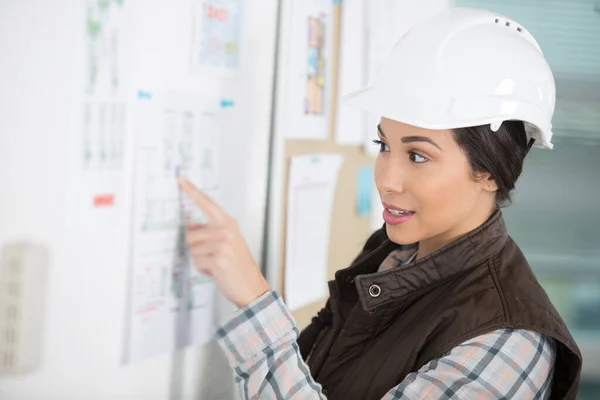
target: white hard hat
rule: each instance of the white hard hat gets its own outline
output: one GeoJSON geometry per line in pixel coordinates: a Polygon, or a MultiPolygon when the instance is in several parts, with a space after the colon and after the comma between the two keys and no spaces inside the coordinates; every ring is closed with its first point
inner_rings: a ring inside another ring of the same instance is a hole
{"type": "Polygon", "coordinates": [[[465,8],[451,8],[419,24],[408,31],[396,44],[369,87],[345,96],[345,103],[377,115],[427,129],[449,129],[489,124],[495,132],[505,120],[520,120],[524,122],[529,139],[535,139],[534,146],[552,149],[551,121],[555,104],[555,84],[551,70],[538,44],[531,34],[516,22],[491,11],[465,8]]]}

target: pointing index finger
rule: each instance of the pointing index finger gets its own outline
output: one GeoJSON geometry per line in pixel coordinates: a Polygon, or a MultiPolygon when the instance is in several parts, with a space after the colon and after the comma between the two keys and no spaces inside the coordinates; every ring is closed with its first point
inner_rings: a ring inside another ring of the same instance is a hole
{"type": "Polygon", "coordinates": [[[178,180],[178,185],[190,199],[204,214],[209,224],[218,224],[224,222],[227,216],[225,212],[207,195],[199,190],[188,180],[186,178],[180,177],[178,180]]]}

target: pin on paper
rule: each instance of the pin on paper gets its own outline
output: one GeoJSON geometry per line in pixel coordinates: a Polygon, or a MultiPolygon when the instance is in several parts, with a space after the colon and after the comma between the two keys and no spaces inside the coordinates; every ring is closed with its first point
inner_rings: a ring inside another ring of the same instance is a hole
{"type": "Polygon", "coordinates": [[[220,103],[221,108],[226,109],[224,108],[229,108],[234,107],[235,103],[233,100],[223,99],[222,99],[220,103]]]}
{"type": "Polygon", "coordinates": [[[141,99],[152,99],[152,94],[149,92],[144,91],[140,90],[138,92],[138,98],[141,99]]]}

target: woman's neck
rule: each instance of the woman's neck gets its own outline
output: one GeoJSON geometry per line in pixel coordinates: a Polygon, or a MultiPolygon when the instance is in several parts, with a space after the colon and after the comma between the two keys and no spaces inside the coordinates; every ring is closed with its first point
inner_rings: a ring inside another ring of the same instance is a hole
{"type": "Polygon", "coordinates": [[[491,209],[487,208],[481,212],[472,213],[470,218],[442,233],[433,237],[420,241],[416,258],[420,259],[429,255],[474,230],[487,221],[497,208],[496,208],[495,204],[491,209]]]}

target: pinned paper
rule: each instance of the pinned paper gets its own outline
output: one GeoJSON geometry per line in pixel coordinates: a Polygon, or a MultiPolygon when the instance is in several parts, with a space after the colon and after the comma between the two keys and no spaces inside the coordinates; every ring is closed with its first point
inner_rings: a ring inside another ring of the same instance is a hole
{"type": "Polygon", "coordinates": [[[371,201],[372,209],[370,219],[370,226],[373,231],[380,229],[384,223],[383,215],[384,209],[383,204],[382,206],[380,195],[375,185],[374,184],[371,196],[371,201]]]}
{"type": "Polygon", "coordinates": [[[344,95],[363,87],[367,84],[366,77],[366,20],[365,16],[366,0],[346,0],[343,5],[342,12],[340,55],[338,78],[338,88],[335,139],[336,145],[360,145],[364,143],[367,132],[367,114],[359,109],[346,105],[343,100],[344,95]]]}
{"type": "Polygon", "coordinates": [[[73,50],[77,57],[77,69],[72,72],[81,79],[73,79],[74,89],[72,103],[73,109],[69,116],[73,131],[67,149],[68,175],[66,224],[69,228],[88,231],[118,226],[124,215],[126,138],[128,133],[127,124],[129,117],[128,92],[130,76],[126,60],[131,50],[132,22],[129,9],[131,1],[112,1],[82,0],[74,19],[87,27],[77,42],[77,48],[73,50]]]}
{"type": "Polygon", "coordinates": [[[295,310],[325,298],[327,294],[328,253],[333,202],[339,172],[343,159],[340,154],[298,155],[292,158],[289,178],[286,241],[284,292],[287,305],[290,310],[295,310]]]}
{"type": "Polygon", "coordinates": [[[370,214],[372,207],[372,195],[374,188],[374,172],[371,166],[360,167],[357,174],[356,199],[357,214],[361,217],[365,217],[370,214]]]}
{"type": "Polygon", "coordinates": [[[241,49],[244,14],[244,0],[194,0],[194,15],[193,19],[194,29],[191,52],[192,56],[192,71],[218,78],[231,78],[236,74],[240,66],[241,49]]]}
{"type": "Polygon", "coordinates": [[[219,117],[219,97],[170,92],[157,91],[153,92],[138,92],[137,112],[138,130],[135,146],[134,184],[132,193],[131,256],[126,335],[123,350],[123,362],[129,363],[210,341],[214,331],[214,282],[202,275],[194,268],[185,245],[186,219],[200,224],[205,221],[203,214],[181,190],[174,178],[184,176],[217,202],[220,192],[219,165],[221,121],[219,117]]]}
{"type": "MultiPolygon", "coordinates": [[[[366,22],[367,26],[366,53],[365,58],[367,61],[366,71],[367,81],[371,82],[374,80],[393,47],[398,36],[398,22],[395,13],[389,11],[395,9],[396,0],[368,0],[368,7],[366,7],[366,22]]],[[[366,119],[366,136],[364,136],[364,150],[366,155],[375,159],[379,153],[378,147],[373,145],[372,140],[377,138],[377,126],[380,122],[382,115],[375,113],[368,113],[366,119]]]]}
{"type": "Polygon", "coordinates": [[[290,36],[286,43],[290,47],[286,76],[288,76],[285,102],[287,109],[285,134],[287,139],[322,140],[329,137],[330,96],[332,88],[332,68],[331,57],[334,51],[333,46],[333,30],[332,17],[333,3],[325,0],[297,0],[291,2],[291,13],[293,17],[290,26],[290,36]]]}

